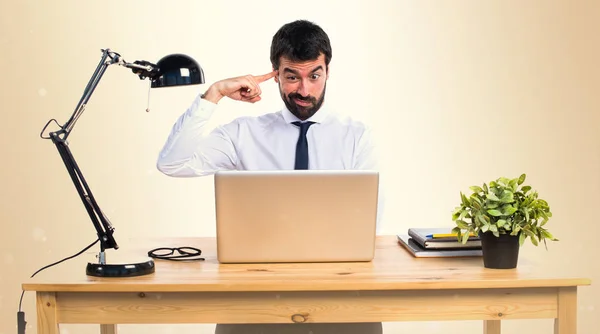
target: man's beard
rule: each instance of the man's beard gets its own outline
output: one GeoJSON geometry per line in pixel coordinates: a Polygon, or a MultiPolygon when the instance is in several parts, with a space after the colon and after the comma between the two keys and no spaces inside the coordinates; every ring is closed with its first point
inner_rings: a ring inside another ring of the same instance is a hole
{"type": "Polygon", "coordinates": [[[287,109],[300,120],[305,120],[311,117],[319,110],[323,103],[326,89],[326,83],[323,90],[321,95],[318,99],[312,96],[304,97],[297,93],[291,93],[285,96],[281,90],[281,87],[279,87],[281,96],[287,109]],[[312,104],[309,106],[301,106],[295,103],[294,99],[310,102],[312,104]]]}

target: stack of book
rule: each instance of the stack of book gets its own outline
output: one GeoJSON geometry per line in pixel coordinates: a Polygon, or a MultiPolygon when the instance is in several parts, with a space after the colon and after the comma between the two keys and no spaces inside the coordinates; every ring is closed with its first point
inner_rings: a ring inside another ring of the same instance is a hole
{"type": "Polygon", "coordinates": [[[482,256],[481,241],[478,236],[474,235],[470,236],[466,243],[459,242],[456,235],[451,232],[452,228],[408,228],[408,235],[401,234],[397,235],[398,243],[408,250],[414,257],[463,257],[482,256]]]}

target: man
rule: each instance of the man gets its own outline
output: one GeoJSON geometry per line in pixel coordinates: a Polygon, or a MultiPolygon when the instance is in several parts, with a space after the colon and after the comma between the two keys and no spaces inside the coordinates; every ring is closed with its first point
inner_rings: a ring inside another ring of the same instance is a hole
{"type": "MultiPolygon", "coordinates": [[[[209,175],[219,170],[361,169],[377,169],[376,161],[370,133],[362,123],[337,115],[325,105],[325,94],[332,52],[328,35],[318,26],[303,19],[283,25],[273,37],[270,56],[273,68],[271,72],[259,76],[249,75],[221,80],[211,85],[205,93],[197,97],[185,113],[177,120],[159,156],[157,168],[166,175],[181,177],[209,175]],[[261,83],[273,78],[278,85],[285,108],[280,111],[255,117],[241,117],[208,133],[204,128],[220,100],[225,97],[245,102],[255,103],[261,100],[261,83]]],[[[217,325],[216,333],[349,333],[378,333],[382,332],[380,323],[347,324],[234,325],[217,325]]]]}

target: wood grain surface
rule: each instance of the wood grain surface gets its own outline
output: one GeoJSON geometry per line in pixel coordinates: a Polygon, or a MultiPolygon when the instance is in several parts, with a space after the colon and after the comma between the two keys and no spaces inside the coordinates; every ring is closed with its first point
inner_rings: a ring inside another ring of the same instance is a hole
{"type": "Polygon", "coordinates": [[[178,292],[279,291],[341,291],[374,290],[470,289],[579,286],[591,284],[590,280],[567,272],[542,270],[522,258],[517,269],[499,270],[483,268],[482,258],[414,258],[399,245],[395,236],[377,236],[375,259],[371,262],[353,263],[287,263],[265,264],[220,264],[216,259],[215,238],[178,238],[121,242],[121,249],[107,253],[108,264],[116,253],[144,258],[149,250],[156,247],[194,246],[201,249],[207,261],[195,262],[179,262],[156,260],[156,272],[150,275],[128,278],[102,278],[86,276],[85,266],[92,256],[76,258],[46,270],[23,284],[23,290],[62,292],[74,291],[85,292],[128,292],[132,291],[149,292],[178,292]]]}

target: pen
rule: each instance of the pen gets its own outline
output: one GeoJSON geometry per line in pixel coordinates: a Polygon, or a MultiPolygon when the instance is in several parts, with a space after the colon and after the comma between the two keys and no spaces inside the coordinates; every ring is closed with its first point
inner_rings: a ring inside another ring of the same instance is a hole
{"type": "MultiPolygon", "coordinates": [[[[443,233],[439,234],[430,234],[425,237],[427,238],[444,238],[457,237],[457,234],[453,233],[443,233]]],[[[476,236],[472,233],[470,233],[470,236],[472,237],[476,236]]]]}

